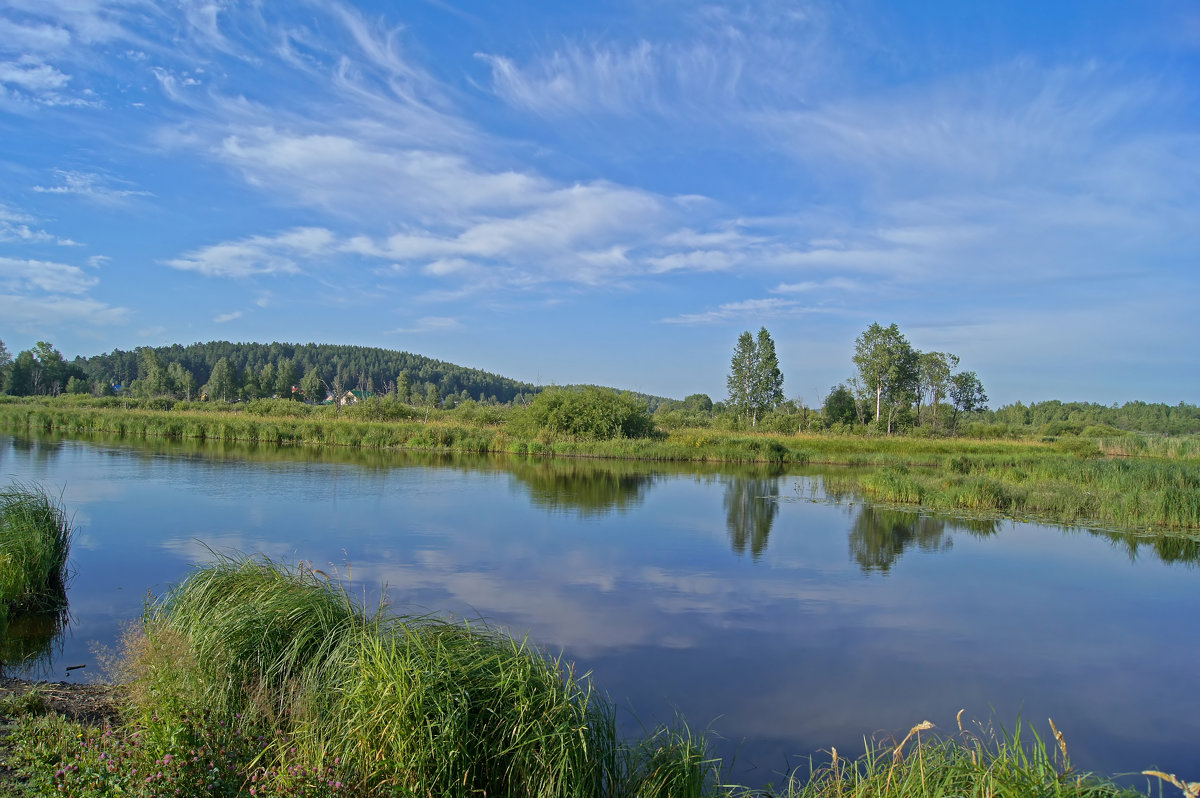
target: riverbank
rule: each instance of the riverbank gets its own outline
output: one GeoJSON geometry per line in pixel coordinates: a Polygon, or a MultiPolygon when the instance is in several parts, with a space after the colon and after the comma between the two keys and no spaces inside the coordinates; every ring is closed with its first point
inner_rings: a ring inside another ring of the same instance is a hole
{"type": "Polygon", "coordinates": [[[301,447],[354,447],[374,451],[402,450],[515,456],[593,458],[685,463],[760,463],[780,466],[827,465],[853,468],[826,481],[834,491],[856,493],[874,501],[944,512],[979,513],[1069,525],[1094,526],[1195,540],[1200,534],[1200,456],[1195,441],[1130,435],[1029,440],[860,436],[809,434],[791,436],[698,429],[673,430],[645,438],[594,441],[566,439],[547,433],[523,437],[488,415],[460,421],[450,412],[434,418],[367,421],[335,415],[332,408],[313,408],[289,402],[213,406],[181,402],[167,409],[95,407],[49,401],[21,402],[8,399],[0,404],[0,428],[22,433],[53,431],[69,434],[102,434],[137,439],[184,439],[301,447]]]}

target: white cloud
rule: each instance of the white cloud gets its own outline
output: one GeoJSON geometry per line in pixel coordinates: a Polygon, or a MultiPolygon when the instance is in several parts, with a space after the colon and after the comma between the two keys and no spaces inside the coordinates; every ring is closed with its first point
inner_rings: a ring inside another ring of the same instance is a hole
{"type": "Polygon", "coordinates": [[[723,304],[716,309],[700,313],[684,314],[674,317],[661,319],[661,323],[691,325],[699,325],[725,322],[734,320],[767,318],[811,310],[802,307],[797,301],[775,298],[755,299],[723,304]]]}
{"type": "Polygon", "coordinates": [[[52,66],[27,56],[15,62],[0,62],[0,83],[8,84],[33,93],[53,92],[66,86],[70,78],[52,66]]]}
{"type": "Polygon", "coordinates": [[[463,325],[457,319],[450,317],[427,316],[414,320],[413,326],[394,329],[392,334],[417,334],[453,331],[463,329],[463,325]]]}
{"type": "Polygon", "coordinates": [[[242,311],[235,311],[227,313],[221,314],[213,318],[213,323],[223,324],[240,318],[244,315],[242,311]]]}
{"type": "Polygon", "coordinates": [[[206,276],[242,278],[259,275],[296,274],[302,271],[295,259],[308,260],[334,252],[336,241],[333,232],[323,228],[296,228],[275,236],[255,236],[237,241],[218,244],[185,253],[178,258],[166,261],[166,265],[181,270],[198,272],[206,276]]]}
{"type": "Polygon", "coordinates": [[[693,250],[693,251],[673,253],[669,255],[656,257],[650,257],[645,260],[656,274],[679,270],[706,271],[716,271],[726,269],[733,265],[742,261],[742,254],[718,250],[693,250]]]}
{"type": "Polygon", "coordinates": [[[51,293],[83,294],[98,283],[98,279],[86,273],[77,267],[61,263],[37,260],[25,260],[6,257],[0,257],[0,283],[9,291],[19,291],[34,290],[51,293]]]}
{"type": "MultiPolygon", "coordinates": [[[[20,12],[24,20],[18,25],[35,28],[51,27],[63,32],[42,31],[31,34],[35,39],[47,42],[52,40],[61,42],[66,32],[76,44],[96,44],[119,40],[136,40],[136,35],[132,33],[128,24],[137,14],[155,11],[153,0],[5,0],[6,10],[20,12]],[[37,23],[30,22],[34,18],[39,19],[37,23]]],[[[22,41],[29,41],[28,35],[22,41]]]]}
{"type": "Polygon", "coordinates": [[[107,326],[125,324],[131,312],[125,307],[114,307],[92,299],[77,297],[47,296],[42,297],[8,294],[0,294],[0,315],[10,324],[23,331],[36,334],[41,331],[57,329],[70,324],[73,330],[92,325],[107,326]]]}
{"type": "Polygon", "coordinates": [[[44,230],[29,226],[37,221],[34,217],[0,203],[0,242],[31,244],[53,243],[60,246],[80,246],[80,244],[70,239],[57,237],[44,230]]]}
{"type": "Polygon", "coordinates": [[[0,41],[6,42],[10,51],[30,53],[44,53],[61,52],[71,45],[71,33],[64,28],[44,23],[24,23],[0,17],[0,41]]]}
{"type": "Polygon", "coordinates": [[[151,196],[150,192],[115,187],[111,185],[111,179],[101,174],[68,170],[56,169],[54,173],[58,181],[56,186],[34,186],[32,190],[42,193],[76,195],[105,204],[115,204],[135,196],[151,196]]]}
{"type": "Polygon", "coordinates": [[[506,55],[477,53],[491,70],[491,91],[510,104],[546,116],[601,114],[677,116],[709,125],[719,124],[728,111],[768,96],[773,104],[804,97],[813,85],[820,85],[835,59],[824,43],[825,23],[821,16],[798,4],[761,4],[736,10],[713,5],[698,6],[679,14],[669,38],[640,39],[630,42],[570,41],[546,55],[521,65],[506,55]]]}
{"type": "Polygon", "coordinates": [[[783,283],[772,289],[774,293],[806,293],[835,291],[852,292],[864,290],[865,286],[857,281],[844,278],[830,278],[823,280],[812,280],[795,283],[783,283]]]}

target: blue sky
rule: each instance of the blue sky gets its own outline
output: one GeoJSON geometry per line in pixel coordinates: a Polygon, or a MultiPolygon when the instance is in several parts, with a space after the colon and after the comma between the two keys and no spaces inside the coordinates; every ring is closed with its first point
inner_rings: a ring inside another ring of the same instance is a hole
{"type": "Polygon", "coordinates": [[[789,395],[813,404],[850,373],[854,339],[870,322],[898,323],[916,348],[954,352],[981,378],[994,404],[1041,399],[1194,402],[1200,399],[1200,6],[1192,2],[670,2],[155,2],[151,0],[6,0],[0,8],[0,334],[11,353],[48,339],[68,357],[136,346],[213,340],[347,343],[402,349],[539,383],[593,382],[677,397],[701,391],[720,399],[737,334],[766,325],[776,341],[789,395]]]}

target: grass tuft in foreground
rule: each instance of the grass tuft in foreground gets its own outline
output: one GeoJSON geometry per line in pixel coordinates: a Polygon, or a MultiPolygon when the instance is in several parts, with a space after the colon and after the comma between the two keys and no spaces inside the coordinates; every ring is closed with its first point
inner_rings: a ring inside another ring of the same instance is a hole
{"type": "Polygon", "coordinates": [[[362,610],[338,583],[311,567],[288,568],[266,559],[221,558],[200,569],[148,611],[141,632],[130,641],[127,664],[132,681],[130,721],[158,761],[169,753],[177,757],[180,739],[196,740],[196,727],[228,729],[228,741],[211,743],[226,751],[246,750],[228,765],[261,795],[325,794],[334,788],[354,794],[545,796],[700,795],[716,776],[701,740],[664,728],[643,744],[625,744],[617,735],[613,706],[561,662],[486,626],[362,610]]]}

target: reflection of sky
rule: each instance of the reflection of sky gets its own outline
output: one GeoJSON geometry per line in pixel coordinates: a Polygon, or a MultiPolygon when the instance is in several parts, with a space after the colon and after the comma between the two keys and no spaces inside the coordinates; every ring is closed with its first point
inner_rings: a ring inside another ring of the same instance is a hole
{"type": "MultiPolygon", "coordinates": [[[[1200,773],[1200,680],[1200,569],[1129,558],[1103,540],[1030,525],[1002,523],[997,534],[983,539],[946,525],[954,546],[942,552],[907,549],[886,575],[864,573],[848,551],[847,535],[860,508],[804,501],[782,502],[760,559],[733,554],[722,501],[725,478],[660,475],[621,513],[532,508],[501,469],[366,468],[350,464],[147,456],[114,446],[66,443],[51,452],[19,448],[0,438],[2,472],[60,489],[81,528],[70,594],[76,632],[65,642],[61,664],[93,663],[87,642],[114,639],[120,624],[138,615],[147,590],[160,593],[213,547],[330,564],[369,592],[386,583],[394,608],[482,616],[592,669],[599,687],[650,723],[671,719],[676,708],[698,728],[711,724],[747,779],[768,778],[787,761],[834,745],[844,753],[861,747],[862,736],[878,730],[901,733],[926,717],[948,731],[959,708],[986,719],[994,706],[999,721],[1011,726],[1018,714],[1041,725],[1051,716],[1066,733],[1078,766],[1112,774],[1154,766],[1180,773],[1200,773]]],[[[780,478],[780,496],[795,495],[796,478],[780,478]]]]}

